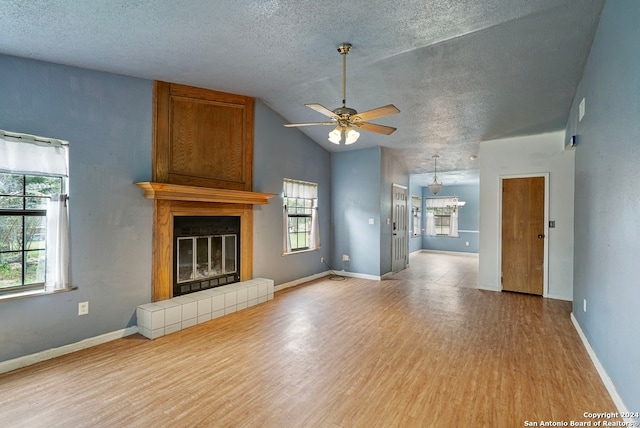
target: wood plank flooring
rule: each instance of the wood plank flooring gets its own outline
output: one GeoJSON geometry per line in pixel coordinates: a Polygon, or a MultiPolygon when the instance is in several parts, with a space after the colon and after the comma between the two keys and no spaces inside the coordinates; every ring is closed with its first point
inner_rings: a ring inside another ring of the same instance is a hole
{"type": "Polygon", "coordinates": [[[477,257],[414,252],[410,268],[382,281],[348,278],[340,282],[325,278],[279,292],[273,301],[152,341],[135,335],[0,375],[0,427],[450,427],[523,427],[526,421],[584,421],[583,412],[617,411],[569,319],[571,303],[534,296],[478,290],[477,285],[477,257]]]}

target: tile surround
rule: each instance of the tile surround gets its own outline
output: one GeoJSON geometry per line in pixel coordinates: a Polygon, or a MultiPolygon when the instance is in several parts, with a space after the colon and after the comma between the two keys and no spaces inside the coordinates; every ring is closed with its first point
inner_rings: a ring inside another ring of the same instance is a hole
{"type": "Polygon", "coordinates": [[[143,304],[137,307],[137,322],[139,333],[150,339],[154,339],[247,308],[273,299],[274,293],[274,281],[270,279],[258,278],[236,283],[152,303],[143,304]]]}

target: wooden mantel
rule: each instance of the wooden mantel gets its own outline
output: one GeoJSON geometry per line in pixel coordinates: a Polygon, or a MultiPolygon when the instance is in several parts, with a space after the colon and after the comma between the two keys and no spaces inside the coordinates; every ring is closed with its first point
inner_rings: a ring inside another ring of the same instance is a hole
{"type": "Polygon", "coordinates": [[[139,182],[135,184],[144,190],[144,197],[148,199],[161,200],[174,200],[198,202],[244,204],[254,205],[257,204],[267,204],[272,197],[276,196],[275,194],[212,188],[153,182],[139,182]]]}

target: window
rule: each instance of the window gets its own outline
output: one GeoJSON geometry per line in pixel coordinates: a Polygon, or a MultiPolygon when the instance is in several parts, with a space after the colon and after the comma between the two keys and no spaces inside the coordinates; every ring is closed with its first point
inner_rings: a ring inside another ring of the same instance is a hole
{"type": "Polygon", "coordinates": [[[412,202],[411,214],[412,216],[412,236],[421,236],[421,201],[420,197],[416,196],[412,196],[411,200],[412,202]]]}
{"type": "Polygon", "coordinates": [[[283,188],[283,245],[285,254],[290,253],[308,250],[314,250],[320,247],[319,242],[317,206],[317,184],[308,182],[288,179],[284,179],[283,188]]]}
{"type": "Polygon", "coordinates": [[[436,235],[449,235],[450,225],[450,213],[446,214],[435,214],[434,217],[436,235]]]}
{"type": "Polygon", "coordinates": [[[7,291],[19,288],[23,290],[43,287],[45,280],[46,257],[45,253],[46,235],[46,212],[47,204],[51,194],[59,194],[62,190],[62,178],[54,177],[0,173],[0,291],[7,291]]]}
{"type": "Polygon", "coordinates": [[[0,130],[0,296],[35,291],[68,289],[68,222],[65,190],[68,173],[67,142],[28,135],[11,133],[0,130]]]}
{"type": "Polygon", "coordinates": [[[460,202],[457,197],[440,197],[438,198],[426,198],[426,209],[427,213],[426,232],[427,236],[441,236],[458,237],[458,216],[457,212],[459,207],[464,205],[464,202],[460,202]]]}

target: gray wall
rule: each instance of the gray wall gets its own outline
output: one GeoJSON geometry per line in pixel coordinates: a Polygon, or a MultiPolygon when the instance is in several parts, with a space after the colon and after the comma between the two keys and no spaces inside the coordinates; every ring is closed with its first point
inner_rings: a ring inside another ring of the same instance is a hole
{"type": "MultiPolygon", "coordinates": [[[[458,221],[459,223],[459,238],[422,236],[422,249],[463,252],[478,253],[479,247],[479,185],[457,185],[443,186],[437,196],[458,196],[460,201],[465,201],[465,205],[459,209],[458,221]],[[468,241],[469,245],[465,245],[468,241]]],[[[423,188],[422,212],[425,213],[425,198],[434,197],[427,186],[423,188]]],[[[426,219],[423,215],[423,229],[426,229],[425,225],[426,219]]]]}
{"type": "Polygon", "coordinates": [[[0,302],[0,361],[34,353],[122,329],[135,323],[135,307],[150,300],[151,262],[152,204],[133,183],[151,179],[152,115],[152,82],[144,80],[0,55],[0,129],[62,139],[70,141],[70,194],[71,282],[78,290],[70,292],[0,302]],[[80,301],[89,301],[89,315],[77,316],[80,301]]]}
{"type": "Polygon", "coordinates": [[[320,262],[321,256],[329,263],[331,243],[331,155],[299,130],[283,127],[285,121],[262,102],[256,100],[255,115],[254,173],[254,190],[258,192],[274,193],[279,195],[271,199],[268,205],[257,205],[254,209],[254,276],[273,279],[277,285],[327,271],[327,266],[320,262]],[[320,250],[283,256],[283,207],[282,192],[283,178],[288,178],[318,183],[318,202],[321,243],[320,250]]]}
{"type": "Polygon", "coordinates": [[[640,254],[638,239],[640,235],[640,176],[638,172],[640,157],[640,27],[637,22],[640,15],[640,2],[633,0],[618,0],[606,2],[579,89],[576,94],[567,127],[567,137],[578,134],[578,145],[575,151],[575,241],[574,264],[574,300],[573,313],[627,408],[633,412],[640,408],[640,289],[638,277],[640,254]],[[578,104],[585,97],[585,117],[578,123],[578,104]],[[583,308],[583,301],[587,300],[587,312],[583,308]]]}

